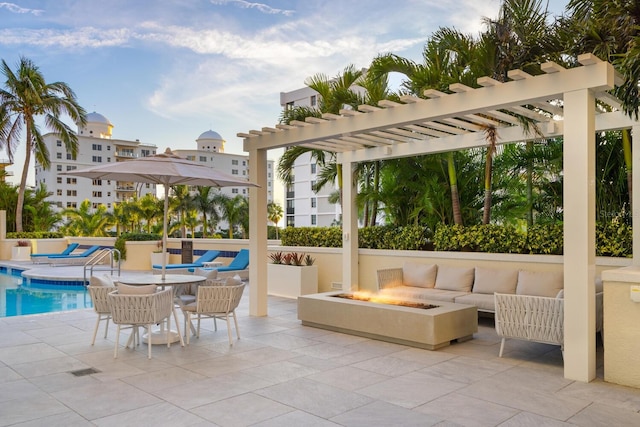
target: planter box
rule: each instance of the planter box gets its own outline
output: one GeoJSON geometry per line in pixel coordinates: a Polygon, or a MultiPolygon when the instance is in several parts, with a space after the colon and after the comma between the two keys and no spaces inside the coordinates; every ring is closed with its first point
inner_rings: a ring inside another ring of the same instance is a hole
{"type": "Polygon", "coordinates": [[[268,294],[270,295],[293,298],[303,295],[318,293],[318,269],[316,265],[308,266],[295,266],[276,264],[267,264],[267,276],[268,294]]]}
{"type": "Polygon", "coordinates": [[[156,265],[162,265],[163,259],[163,254],[166,261],[164,265],[169,264],[169,255],[171,255],[167,252],[161,252],[163,253],[157,252],[153,252],[149,255],[151,255],[151,266],[156,265]]]}
{"type": "Polygon", "coordinates": [[[31,256],[31,247],[29,246],[15,246],[13,247],[12,248],[12,256],[11,260],[14,261],[30,261],[31,259],[30,254],[31,256]]]}

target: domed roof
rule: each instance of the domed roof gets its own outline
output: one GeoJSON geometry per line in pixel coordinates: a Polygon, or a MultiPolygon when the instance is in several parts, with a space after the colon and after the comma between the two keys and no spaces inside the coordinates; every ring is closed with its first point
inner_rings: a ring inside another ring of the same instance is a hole
{"type": "Polygon", "coordinates": [[[111,122],[104,116],[94,111],[95,112],[89,113],[86,116],[87,123],[101,123],[106,124],[112,126],[111,122]]]}
{"type": "Polygon", "coordinates": [[[222,136],[218,133],[212,130],[208,130],[200,135],[197,140],[204,139],[210,139],[223,140],[222,136]]]}

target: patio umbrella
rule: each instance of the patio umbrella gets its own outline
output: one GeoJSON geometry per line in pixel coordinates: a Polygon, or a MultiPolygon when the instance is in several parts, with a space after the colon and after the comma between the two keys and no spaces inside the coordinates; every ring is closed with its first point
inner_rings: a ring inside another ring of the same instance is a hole
{"type": "MultiPolygon", "coordinates": [[[[163,248],[167,248],[168,199],[167,194],[169,186],[176,185],[184,185],[218,187],[238,186],[249,187],[257,187],[257,185],[245,180],[216,170],[203,164],[187,160],[174,154],[168,147],[165,153],[130,160],[63,172],[62,175],[69,175],[94,179],[104,179],[120,181],[151,183],[163,185],[165,189],[163,225],[163,248]]],[[[162,277],[164,280],[166,267],[166,260],[163,256],[162,271],[162,277]]]]}

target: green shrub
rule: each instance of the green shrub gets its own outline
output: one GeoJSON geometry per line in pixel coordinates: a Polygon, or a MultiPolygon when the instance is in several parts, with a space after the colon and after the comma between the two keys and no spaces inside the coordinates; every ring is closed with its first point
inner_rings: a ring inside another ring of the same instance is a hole
{"type": "Polygon", "coordinates": [[[527,253],[536,254],[541,254],[562,255],[564,246],[563,223],[557,223],[555,224],[535,224],[528,228],[526,247],[527,253]]]}
{"type": "Polygon", "coordinates": [[[622,222],[612,222],[604,224],[596,223],[596,256],[627,257],[631,257],[633,243],[632,234],[632,230],[630,226],[622,222]]]}
{"type": "Polygon", "coordinates": [[[60,232],[48,232],[39,231],[35,232],[8,232],[6,235],[7,239],[48,239],[63,238],[65,237],[64,233],[60,232]]]}
{"type": "Polygon", "coordinates": [[[162,236],[158,234],[140,233],[122,233],[116,240],[114,244],[114,248],[120,250],[120,255],[122,260],[126,260],[126,241],[155,241],[162,240],[162,236]]]}

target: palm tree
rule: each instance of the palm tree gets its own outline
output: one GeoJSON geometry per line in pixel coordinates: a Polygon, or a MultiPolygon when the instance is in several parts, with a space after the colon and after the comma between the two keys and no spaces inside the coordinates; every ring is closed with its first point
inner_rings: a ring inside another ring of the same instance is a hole
{"type": "Polygon", "coordinates": [[[43,168],[48,169],[50,165],[49,153],[44,143],[43,136],[35,119],[43,116],[46,127],[58,134],[68,152],[75,158],[78,151],[78,136],[59,118],[63,114],[68,115],[74,122],[82,125],[86,124],[85,111],[78,103],[75,94],[65,82],[47,83],[44,76],[36,65],[29,59],[22,56],[15,74],[3,59],[2,64],[2,73],[6,79],[4,88],[0,90],[0,148],[5,148],[10,160],[13,161],[14,153],[20,142],[24,125],[25,131],[25,159],[22,172],[16,208],[16,232],[23,231],[23,212],[25,190],[32,152],[43,168]]]}
{"type": "Polygon", "coordinates": [[[83,201],[77,209],[73,208],[68,208],[63,210],[63,215],[67,216],[69,220],[63,228],[67,234],[78,236],[86,236],[103,237],[108,235],[107,230],[113,225],[108,215],[106,215],[107,209],[105,205],[99,205],[94,211],[91,207],[91,203],[88,199],[83,201]]]}
{"type": "Polygon", "coordinates": [[[170,210],[178,213],[178,222],[180,223],[181,237],[186,239],[186,223],[188,211],[192,210],[192,201],[189,192],[189,187],[186,185],[178,185],[170,187],[172,195],[169,202],[170,210]]]}
{"type": "Polygon", "coordinates": [[[52,209],[52,204],[46,200],[51,194],[42,182],[41,185],[34,191],[29,190],[26,195],[24,208],[28,215],[28,219],[32,224],[31,230],[40,231],[48,232],[55,228],[58,223],[62,221],[62,215],[52,209]]]}
{"type": "Polygon", "coordinates": [[[206,238],[209,231],[209,218],[216,223],[219,221],[219,215],[212,201],[215,189],[211,187],[202,187],[198,186],[195,194],[193,195],[192,200],[196,209],[201,213],[203,221],[203,233],[202,237],[206,238]]]}
{"type": "Polygon", "coordinates": [[[276,239],[278,239],[278,222],[282,219],[283,215],[283,208],[278,203],[272,202],[267,205],[267,209],[268,219],[274,224],[276,231],[276,239]]]}

